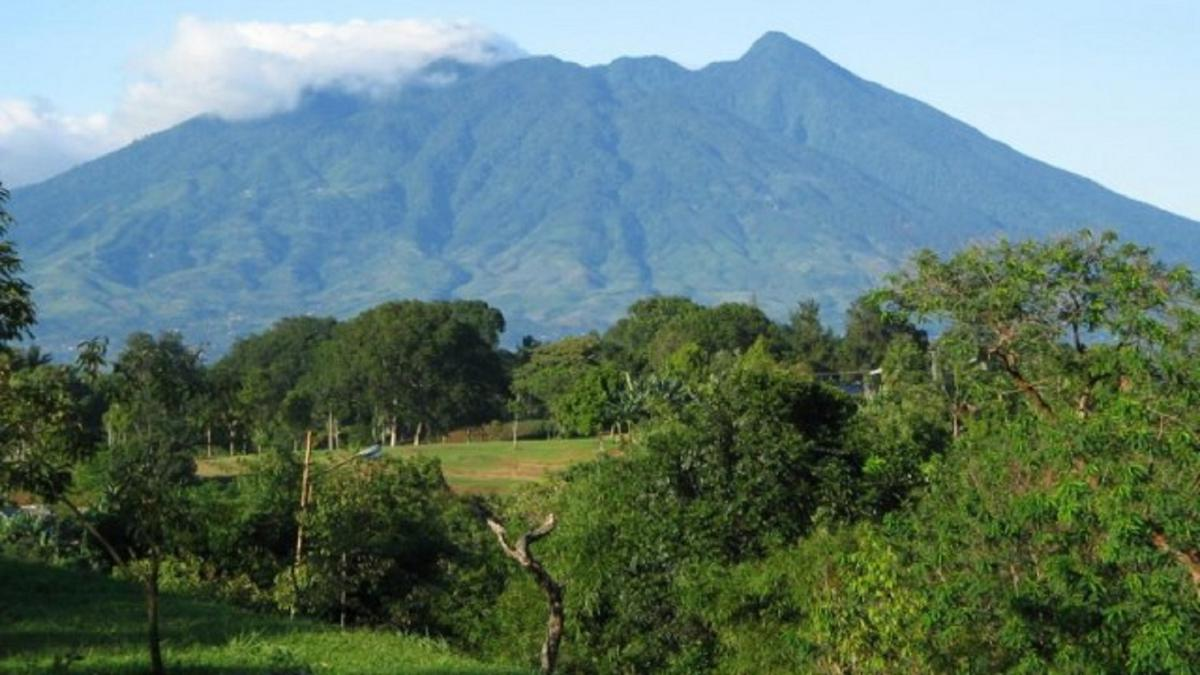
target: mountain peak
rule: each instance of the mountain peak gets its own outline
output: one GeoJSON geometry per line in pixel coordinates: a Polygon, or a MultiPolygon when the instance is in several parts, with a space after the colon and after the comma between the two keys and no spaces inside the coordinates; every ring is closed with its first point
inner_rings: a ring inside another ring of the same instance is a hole
{"type": "Polygon", "coordinates": [[[756,40],[743,57],[743,60],[764,58],[772,60],[791,60],[798,59],[827,61],[827,59],[816,50],[806,44],[795,39],[782,32],[776,31],[769,31],[756,40]]]}

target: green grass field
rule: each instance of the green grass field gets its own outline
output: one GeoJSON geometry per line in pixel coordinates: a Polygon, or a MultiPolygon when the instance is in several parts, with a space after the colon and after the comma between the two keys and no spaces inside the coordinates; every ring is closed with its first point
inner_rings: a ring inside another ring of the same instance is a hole
{"type": "MultiPolygon", "coordinates": [[[[514,450],[511,441],[496,441],[469,443],[432,444],[419,447],[403,446],[386,449],[386,456],[398,457],[422,456],[435,457],[441,461],[443,472],[452,488],[460,492],[491,493],[510,491],[524,484],[541,480],[553,472],[560,471],[574,464],[596,458],[598,454],[615,447],[615,443],[601,442],[593,438],[579,439],[522,440],[514,450]]],[[[256,461],[255,454],[198,460],[198,471],[201,476],[212,477],[236,475],[252,471],[256,461]]],[[[320,451],[314,453],[315,461],[322,464],[343,460],[349,456],[348,452],[331,453],[320,451]]]]}
{"type": "MultiPolygon", "coordinates": [[[[162,610],[165,661],[169,672],[217,674],[334,674],[411,673],[457,675],[529,672],[511,667],[482,664],[456,654],[436,640],[384,631],[345,630],[316,623],[253,613],[212,602],[166,594],[162,610]]],[[[142,594],[136,586],[104,576],[0,558],[0,673],[143,673],[148,669],[142,594]]]]}

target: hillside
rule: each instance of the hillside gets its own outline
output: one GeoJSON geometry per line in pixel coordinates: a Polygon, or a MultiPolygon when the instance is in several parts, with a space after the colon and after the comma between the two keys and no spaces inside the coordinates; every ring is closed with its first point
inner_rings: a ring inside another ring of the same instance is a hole
{"type": "Polygon", "coordinates": [[[950,248],[972,239],[1046,234],[1085,226],[1117,229],[1128,238],[1156,246],[1175,259],[1200,262],[1200,224],[1120,196],[1094,183],[1031,159],[922,103],[856,77],[799,42],[773,32],[762,37],[741,59],[690,71],[662,58],[626,58],[592,69],[546,57],[526,58],[482,71],[447,62],[433,65],[447,85],[410,87],[386,99],[361,99],[333,92],[314,92],[294,112],[246,122],[199,117],[13,195],[16,232],[41,309],[37,339],[56,351],[97,333],[121,338],[131,330],[175,328],[221,352],[233,339],[289,314],[328,314],[344,317],[390,298],[485,298],[508,316],[510,342],[524,333],[554,335],[607,325],[634,299],[651,294],[684,294],[704,302],[750,299],[778,317],[805,296],[817,297],[834,313],[917,247],[950,248]]]}
{"type": "MultiPolygon", "coordinates": [[[[170,672],[249,673],[419,673],[427,675],[457,675],[521,673],[521,669],[482,664],[458,655],[436,640],[382,631],[344,630],[303,620],[290,622],[285,618],[257,615],[212,602],[171,595],[164,598],[165,658],[170,672]]],[[[112,673],[143,673],[147,667],[143,597],[138,586],[97,575],[0,558],[0,578],[22,582],[0,584],[0,673],[63,672],[112,673]]]]}

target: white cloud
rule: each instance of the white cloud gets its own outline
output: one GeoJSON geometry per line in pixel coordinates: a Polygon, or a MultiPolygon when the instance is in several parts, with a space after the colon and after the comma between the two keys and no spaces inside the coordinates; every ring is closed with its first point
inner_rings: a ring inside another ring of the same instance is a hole
{"type": "Polygon", "coordinates": [[[117,147],[111,133],[108,117],[101,114],[86,116],[70,116],[58,114],[48,102],[0,99],[0,179],[7,185],[20,185],[45,178],[77,163],[117,147]]]}
{"type": "Polygon", "coordinates": [[[473,23],[417,20],[353,21],[338,24],[222,23],[187,17],[180,20],[170,47],[135,66],[133,81],[112,113],[83,116],[62,115],[45,102],[0,99],[0,179],[11,186],[32,182],[199,114],[210,113],[230,119],[247,119],[293,109],[307,89],[335,88],[373,96],[396,89],[433,61],[444,58],[486,66],[520,55],[518,48],[503,37],[473,23]]]}

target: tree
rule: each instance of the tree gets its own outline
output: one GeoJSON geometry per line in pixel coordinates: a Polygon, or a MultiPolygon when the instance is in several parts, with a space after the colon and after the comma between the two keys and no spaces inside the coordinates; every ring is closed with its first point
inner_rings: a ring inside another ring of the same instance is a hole
{"type": "Polygon", "coordinates": [[[486,524],[494,533],[502,550],[521,567],[528,571],[547,598],[549,608],[546,635],[540,654],[540,668],[542,673],[549,675],[555,672],[565,620],[564,615],[563,588],[534,556],[530,548],[532,544],[550,534],[556,526],[557,522],[554,515],[550,513],[541,525],[524,533],[513,543],[509,543],[507,529],[492,515],[486,516],[486,524]]]}
{"type": "Polygon", "coordinates": [[[512,394],[525,402],[526,415],[544,414],[558,405],[558,401],[570,391],[574,384],[580,380],[588,370],[597,366],[600,360],[600,339],[593,335],[567,337],[553,342],[538,345],[529,351],[527,361],[517,366],[512,375],[512,394]]]}
{"type": "Polygon", "coordinates": [[[111,447],[106,476],[108,507],[125,527],[144,563],[137,569],[144,585],[148,624],[148,637],[152,672],[164,672],[160,645],[159,582],[161,564],[187,525],[188,508],[184,488],[194,480],[195,466],[191,451],[197,435],[191,415],[204,381],[199,352],[186,346],[178,333],[165,333],[156,338],[142,332],[131,335],[114,365],[114,409],[120,411],[116,443],[111,447]]]}
{"type": "Polygon", "coordinates": [[[838,344],[838,340],[831,330],[822,324],[820,318],[820,305],[814,300],[808,299],[799,303],[789,316],[788,322],[784,328],[784,341],[792,358],[807,365],[815,372],[827,372],[835,369],[838,344]]]}
{"type": "Polygon", "coordinates": [[[405,301],[384,304],[367,311],[338,327],[334,337],[335,361],[344,364],[349,376],[362,388],[362,396],[394,445],[397,439],[399,426],[404,423],[413,430],[414,444],[418,444],[424,431],[456,424],[471,424],[493,418],[502,405],[507,384],[504,369],[498,353],[481,333],[479,328],[454,316],[454,304],[405,301]]]}
{"type": "Polygon", "coordinates": [[[928,250],[915,256],[909,269],[893,277],[887,290],[878,296],[900,315],[937,323],[945,328],[939,340],[952,348],[940,350],[942,370],[952,367],[965,380],[957,386],[976,385],[976,397],[1016,392],[1037,414],[1055,418],[1070,410],[1086,416],[1100,397],[1122,390],[1137,389],[1151,395],[1181,378],[1194,378],[1195,331],[1200,322],[1200,294],[1190,271],[1182,267],[1169,268],[1154,259],[1148,249],[1118,242],[1115,234],[1085,232],[1046,241],[1002,242],[989,246],[972,246],[945,260],[928,250]]]}
{"type": "Polygon", "coordinates": [[[292,433],[294,439],[316,420],[282,419],[279,412],[286,409],[297,412],[295,405],[285,406],[287,399],[300,397],[301,382],[315,368],[319,347],[332,337],[337,322],[331,318],[303,317],[289,317],[280,320],[262,333],[239,339],[226,356],[213,366],[214,379],[233,386],[233,401],[248,427],[243,433],[249,432],[259,446],[286,441],[285,430],[292,433]]]}
{"type": "Polygon", "coordinates": [[[480,300],[455,300],[451,301],[440,301],[433,304],[445,307],[449,310],[449,315],[454,319],[472,327],[478,332],[482,340],[493,348],[498,348],[501,334],[505,331],[506,323],[503,315],[499,310],[480,300]]]}
{"type": "Polygon", "coordinates": [[[665,327],[701,310],[701,306],[687,298],[679,296],[656,296],[635,301],[628,309],[625,317],[621,319],[604,334],[603,341],[606,348],[620,367],[636,375],[649,366],[650,355],[648,349],[657,334],[665,327]]]}
{"type": "Polygon", "coordinates": [[[31,286],[18,276],[22,269],[22,265],[14,244],[7,238],[8,228],[13,223],[13,219],[5,207],[10,195],[7,189],[0,182],[0,348],[5,342],[30,335],[30,329],[35,321],[35,309],[31,296],[31,286]]]}
{"type": "Polygon", "coordinates": [[[614,415],[616,402],[624,385],[624,377],[609,363],[586,369],[564,394],[556,398],[549,410],[562,432],[569,435],[584,436],[591,435],[609,427],[617,421],[614,415]]]}
{"type": "Polygon", "coordinates": [[[488,567],[499,569],[502,564],[466,504],[450,492],[436,459],[416,458],[370,462],[354,462],[316,474],[311,504],[302,517],[307,540],[303,561],[296,570],[298,584],[286,579],[290,572],[282,572],[276,584],[276,600],[282,607],[293,607],[346,624],[388,625],[399,629],[447,635],[463,634],[463,617],[483,611],[496,581],[488,567]]]}
{"type": "Polygon", "coordinates": [[[340,341],[332,338],[315,347],[312,366],[297,385],[296,392],[307,397],[311,404],[312,414],[325,417],[327,449],[332,450],[341,445],[341,422],[354,417],[355,413],[365,407],[363,375],[356,368],[357,355],[340,341]]]}
{"type": "MultiPolygon", "coordinates": [[[[532,531],[544,513],[554,513],[560,522],[553,535],[539,542],[538,556],[565,588],[566,639],[572,648],[563,655],[565,671],[575,666],[607,672],[704,672],[719,649],[710,630],[681,606],[680,591],[693,573],[754,558],[807,534],[829,512],[847,512],[841,504],[855,495],[854,458],[842,439],[855,405],[847,396],[774,361],[763,343],[731,362],[715,368],[704,385],[675,405],[665,406],[641,431],[642,442],[629,447],[620,457],[581,464],[541,494],[520,498],[504,516],[510,533],[532,531]]],[[[521,645],[546,635],[545,626],[531,622],[530,584],[513,584],[498,603],[505,630],[518,625],[521,634],[502,636],[506,645],[521,645]]],[[[641,385],[651,388],[649,377],[641,385]]]]}
{"type": "Polygon", "coordinates": [[[762,339],[773,351],[776,346],[777,327],[757,306],[741,303],[723,303],[703,310],[681,321],[690,342],[694,342],[711,355],[720,352],[743,352],[762,339]]]}
{"type": "MultiPolygon", "coordinates": [[[[7,240],[7,229],[14,221],[5,207],[10,193],[0,183],[0,489],[26,490],[50,503],[64,503],[90,532],[118,559],[116,552],[67,497],[74,467],[95,448],[89,436],[89,396],[94,396],[80,380],[76,371],[66,366],[52,366],[36,347],[14,353],[5,342],[28,336],[36,317],[29,284],[17,276],[21,270],[21,262],[11,241],[7,240]]],[[[95,364],[95,359],[86,359],[79,364],[86,375],[95,364]]]]}
{"type": "Polygon", "coordinates": [[[841,369],[848,371],[865,371],[878,368],[890,344],[897,335],[908,335],[923,345],[927,340],[926,334],[914,326],[901,315],[885,313],[878,297],[870,293],[855,300],[846,313],[845,332],[840,345],[839,361],[841,369]]]}
{"type": "Polygon", "coordinates": [[[12,373],[0,380],[0,488],[27,491],[52,504],[64,500],[71,483],[73,469],[93,448],[86,433],[85,387],[69,366],[44,364],[12,373]]]}
{"type": "Polygon", "coordinates": [[[639,378],[645,370],[661,370],[673,354],[686,344],[696,344],[709,356],[724,352],[731,353],[745,351],[761,337],[777,338],[777,328],[759,308],[743,303],[726,303],[712,307],[704,307],[685,298],[673,297],[653,297],[636,302],[628,309],[628,316],[620,320],[605,334],[603,344],[607,351],[607,358],[622,371],[639,378]]]}

